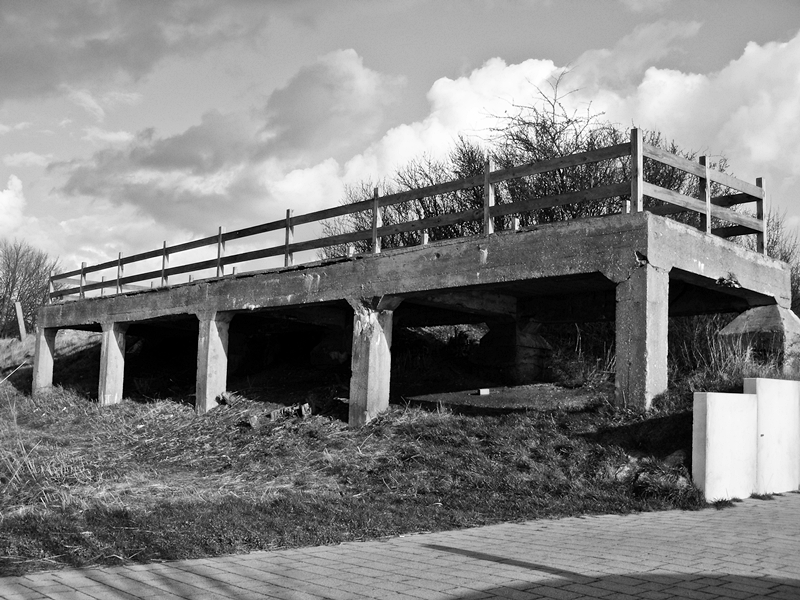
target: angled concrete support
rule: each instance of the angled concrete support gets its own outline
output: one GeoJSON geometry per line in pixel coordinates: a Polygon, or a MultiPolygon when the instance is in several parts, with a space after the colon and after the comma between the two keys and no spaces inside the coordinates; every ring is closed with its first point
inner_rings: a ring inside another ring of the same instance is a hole
{"type": "Polygon", "coordinates": [[[199,324],[195,411],[199,414],[205,413],[218,405],[217,399],[226,391],[228,358],[228,341],[229,325],[234,313],[230,312],[209,312],[198,314],[199,324]]]}
{"type": "Polygon", "coordinates": [[[646,263],[633,271],[630,277],[616,285],[616,400],[619,405],[649,409],[654,397],[667,389],[667,346],[669,275],[667,271],[646,263]]]}
{"type": "Polygon", "coordinates": [[[349,427],[360,427],[388,408],[390,388],[392,328],[394,311],[402,300],[396,297],[383,296],[378,298],[361,298],[348,300],[354,310],[349,413],[349,427]]]}
{"type": "Polygon", "coordinates": [[[101,353],[100,375],[98,393],[98,401],[101,406],[106,406],[116,404],[122,400],[123,394],[124,365],[125,351],[125,335],[128,325],[119,323],[107,322],[102,324],[101,353]]]}
{"type": "Polygon", "coordinates": [[[32,395],[36,395],[52,387],[55,349],[55,341],[58,328],[51,328],[37,327],[36,334],[35,349],[32,384],[32,395]]]}

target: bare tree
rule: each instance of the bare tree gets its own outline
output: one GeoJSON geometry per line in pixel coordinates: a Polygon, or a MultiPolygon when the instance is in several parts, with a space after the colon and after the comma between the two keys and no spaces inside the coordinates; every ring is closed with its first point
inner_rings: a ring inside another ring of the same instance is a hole
{"type": "Polygon", "coordinates": [[[17,324],[14,302],[19,301],[22,307],[26,327],[35,327],[36,310],[46,302],[49,289],[49,276],[58,266],[58,260],[22,241],[0,240],[0,337],[9,337],[16,334],[17,324]]]}

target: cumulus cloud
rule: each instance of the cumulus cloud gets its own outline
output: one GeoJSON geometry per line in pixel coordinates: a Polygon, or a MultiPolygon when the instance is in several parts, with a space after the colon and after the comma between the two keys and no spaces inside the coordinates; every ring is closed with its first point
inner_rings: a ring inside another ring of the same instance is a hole
{"type": "Polygon", "coordinates": [[[45,155],[32,152],[20,152],[7,155],[2,158],[5,165],[10,167],[27,166],[46,166],[53,158],[52,154],[47,154],[45,155]]]}
{"type": "Polygon", "coordinates": [[[619,0],[623,5],[632,11],[637,13],[646,12],[654,12],[663,10],[672,0],[619,0]]]}
{"type": "Polygon", "coordinates": [[[137,79],[147,75],[165,56],[197,53],[230,40],[244,39],[263,25],[268,15],[258,3],[219,3],[212,0],[167,2],[151,1],[145,4],[120,0],[43,0],[38,2],[18,2],[4,3],[0,23],[0,81],[0,101],[11,98],[26,98],[55,93],[62,84],[76,85],[97,81],[105,81],[118,76],[137,79]]]}
{"type": "Polygon", "coordinates": [[[111,131],[96,127],[89,127],[84,129],[84,134],[82,140],[100,144],[113,144],[129,142],[134,139],[134,135],[132,133],[125,131],[111,131]]]}
{"type": "Polygon", "coordinates": [[[67,95],[68,99],[78,106],[84,109],[98,121],[104,120],[105,116],[105,110],[101,107],[99,103],[93,96],[89,90],[83,89],[79,90],[66,88],[68,89],[67,95]]]}
{"type": "Polygon", "coordinates": [[[381,133],[381,126],[400,80],[370,70],[353,50],[345,50],[329,53],[301,70],[282,88],[273,93],[260,109],[233,113],[207,111],[197,124],[173,136],[161,136],[152,128],[135,133],[106,131],[96,127],[86,129],[84,139],[105,145],[89,158],[51,165],[49,170],[65,173],[67,179],[60,191],[72,197],[101,198],[120,206],[134,206],[142,214],[204,234],[219,224],[235,227],[273,218],[291,205],[301,213],[337,203],[341,196],[340,163],[381,133]]]}
{"type": "MultiPolygon", "coordinates": [[[[154,130],[144,130],[120,146],[101,149],[87,160],[60,166],[69,174],[63,192],[76,197],[100,198],[161,225],[207,236],[221,223],[230,228],[278,218],[289,206],[300,213],[335,204],[342,194],[342,184],[387,176],[411,159],[427,154],[436,157],[448,152],[460,133],[487,140],[508,112],[537,101],[537,87],[547,91],[549,82],[566,72],[563,91],[576,90],[564,100],[568,107],[584,110],[588,104],[616,123],[658,129],[687,149],[727,155],[736,174],[748,180],[763,175],[773,198],[794,199],[800,179],[800,79],[786,75],[800,72],[800,35],[785,43],[749,44],[741,56],[717,72],[702,75],[650,66],[677,48],[681,40],[697,32],[697,24],[659,23],[634,31],[611,49],[586,53],[571,68],[535,58],[513,65],[496,58],[460,78],[439,78],[428,91],[429,113],[424,119],[394,127],[381,135],[380,126],[394,80],[371,71],[350,51],[335,52],[308,66],[268,99],[265,109],[246,114],[206,113],[199,123],[174,136],[160,136],[154,130]],[[358,89],[370,96],[378,108],[358,102],[358,89]],[[609,75],[602,67],[621,61],[625,64],[609,75]],[[325,85],[342,84],[342,90],[325,90],[325,85]],[[326,99],[306,98],[319,93],[326,99]]],[[[790,213],[791,224],[800,217],[790,213]]]]}
{"type": "Polygon", "coordinates": [[[252,159],[258,148],[258,138],[253,132],[257,129],[245,114],[224,114],[213,110],[203,116],[200,123],[177,135],[161,137],[152,129],[145,129],[134,135],[124,132],[87,131],[92,138],[120,142],[122,147],[104,147],[88,159],[53,165],[50,169],[66,171],[68,177],[61,191],[71,196],[103,198],[116,205],[134,206],[142,214],[157,218],[174,226],[195,224],[201,232],[208,228],[208,220],[218,223],[231,216],[231,212],[245,207],[258,196],[257,163],[252,159]]]}
{"type": "Polygon", "coordinates": [[[788,207],[798,194],[797,186],[800,181],[800,149],[796,142],[800,135],[800,78],[786,75],[800,72],[800,33],[788,42],[749,43],[741,55],[716,72],[701,74],[651,67],[647,68],[636,85],[615,87],[591,75],[591,68],[584,74],[579,63],[573,72],[575,86],[580,89],[571,100],[585,104],[589,102],[613,121],[659,130],[685,147],[708,153],[727,156],[736,174],[751,181],[757,176],[766,177],[768,193],[780,204],[788,207]]]}
{"type": "Polygon", "coordinates": [[[636,83],[645,71],[676,50],[681,40],[695,36],[701,28],[700,22],[659,21],[638,26],[629,34],[623,37],[613,48],[591,50],[584,53],[574,62],[580,80],[591,81],[594,86],[610,87],[617,89],[623,86],[636,83]]]}
{"type": "Polygon", "coordinates": [[[120,105],[131,105],[136,104],[141,101],[142,95],[138,93],[118,91],[107,92],[103,94],[98,98],[88,89],[75,89],[65,85],[61,87],[66,91],[66,95],[69,100],[81,108],[85,110],[99,122],[103,121],[107,114],[107,110],[120,105]]]}
{"type": "Polygon", "coordinates": [[[388,76],[365,67],[361,58],[353,49],[335,51],[321,57],[314,63],[303,68],[282,88],[272,93],[265,108],[268,123],[266,130],[271,139],[268,151],[293,156],[299,156],[306,160],[319,160],[329,156],[340,157],[361,147],[375,136],[384,121],[386,109],[394,102],[398,88],[403,82],[402,78],[388,76]]]}
{"type": "Polygon", "coordinates": [[[421,121],[392,128],[384,137],[345,163],[344,178],[350,183],[362,178],[378,178],[388,176],[398,167],[412,159],[424,155],[441,158],[449,152],[460,134],[486,140],[493,138],[496,127],[501,127],[506,117],[517,112],[519,106],[527,105],[534,101],[538,87],[543,87],[565,70],[548,60],[529,59],[521,63],[508,65],[502,59],[493,58],[467,75],[455,79],[441,78],[434,83],[428,93],[430,108],[429,115],[421,121]]]}
{"type": "Polygon", "coordinates": [[[0,135],[8,133],[12,131],[17,131],[25,129],[30,127],[31,123],[27,122],[21,122],[11,126],[0,123],[0,135]]]}
{"type": "Polygon", "coordinates": [[[20,226],[24,220],[24,213],[26,202],[23,192],[23,188],[22,183],[18,177],[11,175],[7,184],[6,189],[0,191],[0,215],[2,215],[2,219],[0,219],[0,237],[12,237],[16,235],[20,226]]]}

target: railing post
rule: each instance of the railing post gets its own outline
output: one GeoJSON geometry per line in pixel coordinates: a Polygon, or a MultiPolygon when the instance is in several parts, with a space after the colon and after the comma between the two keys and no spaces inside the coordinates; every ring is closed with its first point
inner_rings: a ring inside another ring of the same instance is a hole
{"type": "Polygon", "coordinates": [[[421,231],[421,245],[427,245],[429,242],[429,233],[428,229],[425,229],[421,231]]]}
{"type": "Polygon", "coordinates": [[[709,170],[706,156],[700,156],[699,159],[700,164],[704,167],[704,176],[701,177],[699,183],[699,199],[705,203],[705,212],[701,216],[701,229],[705,231],[705,233],[710,234],[711,232],[711,188],[708,177],[709,173],[709,170]]]}
{"type": "Polygon", "coordinates": [[[124,266],[122,260],[122,252],[119,252],[118,255],[117,270],[116,289],[116,293],[119,294],[122,292],[122,288],[121,279],[123,274],[124,266]]]}
{"type": "Polygon", "coordinates": [[[51,271],[50,276],[48,282],[48,304],[53,304],[53,295],[55,291],[55,286],[53,281],[56,275],[55,271],[51,271]]]}
{"type": "Polygon", "coordinates": [[[105,275],[104,275],[102,276],[101,277],[101,297],[105,297],[105,275]]]}
{"type": "Polygon", "coordinates": [[[225,254],[225,241],[223,236],[224,232],[224,229],[221,225],[218,230],[217,250],[218,250],[217,254],[216,275],[218,278],[224,276],[224,266],[222,260],[225,254]]]}
{"type": "Polygon", "coordinates": [[[495,204],[495,196],[494,189],[490,181],[490,175],[494,165],[492,157],[487,155],[485,162],[484,181],[484,235],[489,235],[494,233],[494,224],[490,210],[495,204]]]}
{"type": "Polygon", "coordinates": [[[163,287],[168,285],[168,276],[166,272],[168,268],[169,264],[169,257],[166,240],[165,242],[164,240],[162,248],[162,262],[161,277],[161,281],[160,285],[163,287]]]}
{"type": "Polygon", "coordinates": [[[79,295],[80,299],[84,299],[85,295],[84,292],[84,288],[86,284],[86,277],[85,270],[87,266],[87,262],[81,262],[81,268],[79,284],[79,295]]]}
{"type": "MultiPolygon", "coordinates": [[[[768,241],[767,236],[766,225],[764,222],[764,198],[767,192],[763,191],[762,198],[756,200],[756,217],[761,221],[765,231],[757,233],[757,252],[764,254],[766,254],[766,248],[768,241]]],[[[756,185],[760,188],[764,189],[764,183],[762,178],[758,177],[756,180],[756,185]]]]}
{"type": "Polygon", "coordinates": [[[378,234],[378,230],[382,225],[382,217],[379,208],[379,195],[378,188],[375,186],[373,197],[372,220],[372,254],[379,254],[381,251],[381,240],[378,234]]]}
{"type": "Polygon", "coordinates": [[[520,228],[520,220],[519,215],[514,215],[512,221],[512,230],[517,232],[520,228]]]}
{"type": "Polygon", "coordinates": [[[289,245],[293,243],[294,235],[294,227],[292,223],[293,209],[287,209],[286,212],[285,239],[285,265],[286,267],[294,265],[293,258],[293,254],[289,250],[289,245]]]}
{"type": "Polygon", "coordinates": [[[630,199],[625,208],[626,213],[643,211],[643,139],[641,130],[634,128],[631,131],[631,192],[630,199]]]}

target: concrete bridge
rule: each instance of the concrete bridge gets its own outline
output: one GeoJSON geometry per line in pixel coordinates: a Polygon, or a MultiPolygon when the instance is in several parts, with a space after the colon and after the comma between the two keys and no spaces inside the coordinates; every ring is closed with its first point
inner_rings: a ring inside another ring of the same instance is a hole
{"type": "Polygon", "coordinates": [[[538,323],[613,320],[616,324],[616,391],[618,403],[646,407],[667,387],[667,333],[669,316],[737,311],[774,305],[784,312],[790,307],[790,277],[787,265],[763,255],[763,189],[643,144],[636,129],[629,144],[498,171],[488,164],[483,175],[348,205],[270,223],[158,250],[55,276],[53,284],[74,282],[76,286],[52,290],[53,302],[39,311],[32,392],[39,393],[51,386],[56,333],[61,327],[102,331],[99,403],[112,405],[122,399],[126,335],[150,329],[180,326],[197,329],[196,407],[199,413],[213,408],[226,387],[229,333],[252,328],[256,322],[279,320],[323,325],[341,330],[351,337],[350,425],[362,425],[388,406],[393,324],[424,325],[485,321],[498,333],[505,362],[517,381],[526,382],[536,377],[529,340],[538,323]],[[525,197],[497,203],[497,188],[506,181],[608,160],[630,160],[630,180],[544,198],[525,197]],[[383,226],[380,216],[383,207],[478,188],[484,205],[464,212],[383,226]],[[618,200],[619,214],[519,227],[518,217],[538,209],[610,198],[618,200]],[[371,214],[372,228],[303,242],[294,242],[294,226],[357,212],[371,214]],[[689,197],[643,180],[643,158],[677,168],[699,178],[700,199],[689,197]],[[284,244],[231,256],[224,255],[224,240],[284,229],[284,244]],[[292,264],[295,251],[365,242],[371,250],[301,265],[292,264]],[[427,233],[439,226],[470,221],[482,222],[482,235],[430,242],[427,233]],[[225,266],[259,257],[284,255],[284,267],[225,275],[225,266]],[[205,245],[216,249],[216,258],[179,267],[168,267],[171,254],[205,245]],[[381,251],[380,238],[402,232],[418,232],[418,244],[381,251]],[[159,270],[124,276],[123,265],[160,256],[163,262],[159,270]],[[216,276],[174,284],[174,275],[216,266],[216,276]],[[666,216],[685,212],[700,213],[700,229],[666,216]],[[754,235],[756,252],[727,238],[736,235],[754,235]],[[730,205],[755,202],[756,217],[733,211],[730,205]],[[116,268],[116,277],[91,282],[86,275],[116,268]],[[132,290],[133,282],[159,279],[159,286],[132,290]],[[711,192],[713,181],[725,187],[725,193],[714,197],[711,192]]]}

